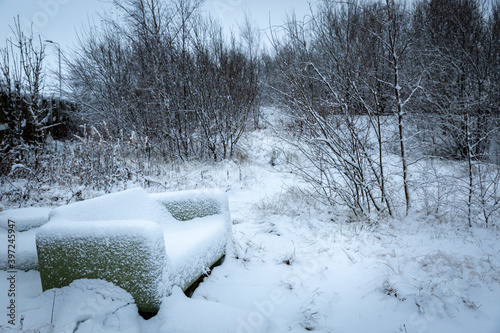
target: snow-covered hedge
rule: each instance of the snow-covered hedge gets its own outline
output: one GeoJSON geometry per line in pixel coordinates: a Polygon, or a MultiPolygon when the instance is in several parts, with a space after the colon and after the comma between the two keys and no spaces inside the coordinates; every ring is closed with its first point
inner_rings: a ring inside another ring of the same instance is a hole
{"type": "Polygon", "coordinates": [[[43,290],[67,286],[75,280],[84,278],[91,279],[101,279],[111,282],[129,292],[134,298],[139,310],[145,312],[157,312],[163,295],[163,287],[162,274],[166,258],[162,228],[156,223],[151,221],[131,220],[122,220],[118,221],[77,221],[53,223],[49,223],[42,227],[37,234],[36,239],[39,268],[43,290]]]}

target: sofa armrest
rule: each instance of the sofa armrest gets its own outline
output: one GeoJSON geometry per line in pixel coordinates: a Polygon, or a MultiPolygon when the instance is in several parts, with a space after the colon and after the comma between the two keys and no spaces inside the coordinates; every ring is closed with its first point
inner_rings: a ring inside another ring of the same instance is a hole
{"type": "Polygon", "coordinates": [[[157,223],[149,221],[125,220],[118,221],[71,221],[71,223],[49,223],[40,228],[36,236],[36,242],[40,275],[43,290],[67,286],[76,279],[102,279],[117,285],[130,293],[134,299],[140,312],[157,312],[164,292],[162,276],[166,258],[162,228],[157,223]]]}

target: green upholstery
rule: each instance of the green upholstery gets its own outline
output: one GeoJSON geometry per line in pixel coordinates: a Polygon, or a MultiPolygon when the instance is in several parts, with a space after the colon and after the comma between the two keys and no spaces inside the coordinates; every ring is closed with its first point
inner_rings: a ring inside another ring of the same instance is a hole
{"type": "Polygon", "coordinates": [[[123,221],[106,221],[78,222],[49,224],[38,232],[36,239],[39,267],[43,290],[68,286],[72,281],[83,278],[94,279],[102,279],[117,285],[130,293],[135,300],[140,312],[158,312],[162,293],[162,273],[164,265],[165,253],[162,230],[155,223],[148,221],[123,221]],[[101,228],[106,223],[106,228],[101,228]],[[113,231],[112,226],[117,227],[113,231]]]}
{"type": "Polygon", "coordinates": [[[213,199],[204,198],[204,199],[195,200],[173,201],[164,202],[163,204],[174,218],[180,221],[186,221],[191,220],[195,218],[199,218],[212,215],[217,215],[221,213],[221,208],[219,202],[213,199]]]}

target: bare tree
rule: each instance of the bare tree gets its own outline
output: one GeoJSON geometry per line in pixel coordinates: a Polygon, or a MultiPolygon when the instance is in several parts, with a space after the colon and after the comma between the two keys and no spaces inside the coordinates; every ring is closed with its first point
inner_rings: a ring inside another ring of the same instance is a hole
{"type": "MultiPolygon", "coordinates": [[[[308,165],[299,167],[299,172],[313,187],[316,193],[331,204],[340,203],[349,207],[352,214],[358,219],[368,218],[373,212],[393,214],[392,204],[385,188],[385,176],[382,156],[381,115],[383,106],[378,99],[376,88],[367,85],[364,76],[375,74],[371,70],[377,66],[365,65],[367,47],[363,44],[372,36],[363,29],[364,24],[368,25],[372,18],[368,14],[368,7],[359,6],[355,1],[340,5],[330,1],[325,1],[308,25],[300,22],[293,17],[285,25],[287,39],[283,42],[276,41],[276,65],[279,69],[282,82],[278,82],[275,86],[282,96],[281,101],[291,112],[295,120],[292,134],[300,139],[296,145],[308,161],[308,165]],[[374,152],[371,147],[372,143],[371,134],[377,130],[379,148],[374,152]],[[370,99],[374,97],[377,101],[376,105],[370,99]]],[[[374,39],[377,45],[381,43],[378,39],[374,39]]]]}
{"type": "Polygon", "coordinates": [[[249,61],[249,66],[251,70],[249,73],[248,81],[249,87],[259,91],[251,91],[251,96],[256,100],[250,102],[253,106],[252,114],[253,116],[253,126],[255,129],[259,128],[260,114],[260,102],[259,104],[260,96],[260,71],[259,56],[261,44],[261,34],[258,26],[252,20],[250,13],[246,12],[243,24],[240,27],[240,36],[242,40],[243,47],[247,53],[247,57],[249,61]]]}
{"type": "Polygon", "coordinates": [[[247,127],[250,115],[258,105],[258,74],[253,52],[246,55],[236,42],[226,43],[215,23],[206,23],[200,12],[201,0],[130,0],[114,2],[124,14],[124,21],[105,21],[103,27],[90,30],[84,38],[74,60],[70,61],[71,75],[76,96],[92,96],[90,103],[86,97],[84,114],[98,114],[98,119],[111,118],[117,130],[134,131],[143,136],[147,137],[154,152],[168,161],[210,157],[216,160],[233,156],[236,144],[247,127]]]}
{"type": "Polygon", "coordinates": [[[6,122],[8,126],[11,139],[18,143],[25,142],[39,142],[43,141],[46,131],[52,124],[52,109],[44,99],[43,94],[45,78],[43,64],[45,48],[39,36],[34,36],[32,32],[28,35],[22,30],[19,18],[16,18],[12,30],[14,37],[6,39],[6,47],[0,50],[0,67],[3,83],[1,87],[9,105],[3,110],[6,122]]]}
{"type": "Polygon", "coordinates": [[[385,5],[382,9],[374,12],[374,20],[379,22],[382,27],[379,31],[368,29],[378,39],[383,50],[383,65],[388,67],[392,74],[392,78],[386,81],[382,76],[378,80],[389,86],[392,91],[390,97],[392,101],[392,109],[397,118],[399,149],[403,182],[404,195],[406,206],[406,215],[411,208],[410,188],[408,181],[408,160],[406,126],[406,119],[409,109],[409,104],[413,99],[415,94],[421,87],[420,83],[423,73],[421,70],[411,71],[414,64],[409,64],[410,57],[415,50],[412,45],[415,41],[415,28],[412,24],[412,19],[411,12],[401,3],[397,3],[393,0],[386,0],[385,5]]]}
{"type": "Polygon", "coordinates": [[[199,29],[196,34],[195,54],[196,58],[196,75],[193,81],[193,89],[196,93],[195,100],[196,112],[203,135],[213,159],[229,158],[234,155],[238,141],[249,126],[259,104],[257,63],[248,56],[240,44],[233,38],[228,42],[224,37],[222,29],[218,23],[210,20],[199,25],[199,29]]]}

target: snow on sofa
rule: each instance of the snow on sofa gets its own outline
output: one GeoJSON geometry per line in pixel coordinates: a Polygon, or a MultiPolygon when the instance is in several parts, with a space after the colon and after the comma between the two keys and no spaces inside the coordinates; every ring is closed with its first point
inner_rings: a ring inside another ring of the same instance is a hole
{"type": "Polygon", "coordinates": [[[13,226],[16,233],[15,239],[17,244],[16,249],[15,268],[18,270],[37,270],[38,268],[35,240],[36,231],[39,227],[48,222],[51,208],[41,207],[31,207],[27,208],[9,209],[0,212],[0,237],[2,246],[0,246],[0,270],[10,270],[8,251],[7,246],[3,246],[3,240],[7,240],[9,225],[13,226]]]}
{"type": "Polygon", "coordinates": [[[162,296],[170,294],[173,286],[179,286],[185,291],[225,255],[231,232],[227,197],[224,192],[213,190],[149,194],[143,190],[136,188],[56,208],[50,213],[49,222],[40,228],[36,235],[38,262],[43,290],[66,286],[76,279],[87,278],[103,279],[125,289],[133,296],[140,312],[158,312],[162,296]]]}
{"type": "Polygon", "coordinates": [[[16,232],[23,232],[39,227],[44,224],[48,221],[51,208],[37,207],[27,207],[29,208],[11,209],[0,212],[0,228],[8,230],[8,221],[10,220],[15,221],[15,228],[16,232]]]}

